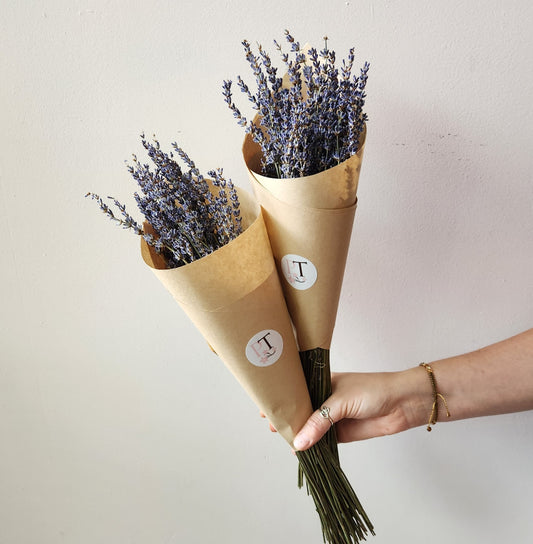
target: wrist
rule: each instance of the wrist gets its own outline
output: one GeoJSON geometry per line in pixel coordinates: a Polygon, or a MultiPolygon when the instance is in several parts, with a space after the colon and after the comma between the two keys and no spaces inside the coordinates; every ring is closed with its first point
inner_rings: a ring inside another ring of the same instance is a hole
{"type": "Polygon", "coordinates": [[[413,428],[427,424],[433,401],[433,396],[432,391],[426,370],[420,367],[415,367],[402,371],[396,372],[396,386],[398,402],[398,407],[403,413],[408,428],[413,428]]]}

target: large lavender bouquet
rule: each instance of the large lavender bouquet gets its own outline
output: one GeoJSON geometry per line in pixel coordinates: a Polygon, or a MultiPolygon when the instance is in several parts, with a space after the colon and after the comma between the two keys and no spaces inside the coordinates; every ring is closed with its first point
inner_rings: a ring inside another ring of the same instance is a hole
{"type": "MultiPolygon", "coordinates": [[[[254,189],[263,211],[280,276],[284,278],[283,287],[290,314],[296,328],[302,364],[305,372],[314,409],[319,409],[332,392],[329,353],[357,200],[356,194],[366,132],[366,115],[363,111],[369,64],[365,63],[357,76],[352,74],[355,57],[353,48],[338,68],[335,53],[325,45],[321,51],[308,47],[303,47],[286,31],[290,52],[285,54],[281,45],[274,42],[285,68],[285,75],[280,77],[268,53],[258,44],[258,55],[253,53],[248,42],[243,42],[246,57],[255,78],[256,90],[252,91],[242,78],[238,76],[237,84],[256,112],[254,119],[245,117],[233,100],[231,80],[223,83],[224,98],[237,121],[246,131],[243,153],[254,189]]],[[[365,523],[355,520],[347,532],[340,531],[331,537],[331,542],[357,542],[373,526],[358,503],[338,506],[339,511],[358,512],[365,523]]],[[[337,441],[333,426],[324,439],[338,465],[337,441]]],[[[305,462],[299,453],[301,470],[305,462]]],[[[302,486],[302,469],[298,482],[302,486]]]]}
{"type": "MultiPolygon", "coordinates": [[[[153,163],[152,167],[135,159],[128,169],[142,191],[134,196],[146,220],[142,226],[131,217],[121,203],[111,198],[119,213],[115,213],[100,196],[89,193],[108,217],[142,237],[141,246],[143,259],[193,321],[212,348],[224,362],[258,406],[289,444],[313,411],[291,323],[262,215],[258,206],[246,193],[225,180],[220,170],[211,171],[208,179],[203,177],[188,156],[176,144],[173,149],[189,169],[182,170],[172,155],[163,153],[158,143],[150,143],[143,136],[142,141],[153,163]]],[[[364,523],[370,526],[355,495],[327,444],[322,442],[307,451],[298,453],[301,466],[321,519],[325,537],[329,542],[341,544],[351,538],[364,538],[364,523]]]]}

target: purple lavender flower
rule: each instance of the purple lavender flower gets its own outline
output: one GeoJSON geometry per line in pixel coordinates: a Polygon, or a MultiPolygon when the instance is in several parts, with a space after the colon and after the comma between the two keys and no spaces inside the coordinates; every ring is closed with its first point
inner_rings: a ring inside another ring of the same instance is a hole
{"type": "Polygon", "coordinates": [[[133,154],[133,164],[127,164],[128,170],[140,188],[134,195],[138,207],[146,220],[155,231],[155,235],[148,233],[127,212],[125,206],[111,196],[109,198],[121,214],[117,217],[101,197],[93,193],[85,195],[97,201],[100,208],[108,217],[126,229],[132,229],[135,234],[143,236],[146,242],[162,254],[170,268],[181,266],[207,255],[226,244],[240,234],[242,230],[239,200],[234,186],[230,180],[225,180],[221,168],[208,173],[213,178],[211,187],[187,154],[176,143],[172,144],[173,149],[189,170],[185,172],[175,160],[172,152],[167,154],[161,150],[159,142],[154,138],[153,142],[149,142],[142,133],[141,140],[153,165],[143,164],[133,154]]]}
{"type": "Polygon", "coordinates": [[[314,47],[305,53],[289,31],[285,31],[285,37],[291,49],[288,53],[274,40],[287,74],[289,85],[283,85],[283,79],[277,76],[277,69],[273,66],[269,54],[258,44],[259,55],[255,56],[248,41],[242,41],[246,57],[256,81],[257,90],[255,94],[239,75],[237,82],[239,88],[260,116],[261,130],[243,115],[233,100],[231,81],[224,81],[223,92],[225,100],[237,121],[262,148],[262,174],[273,177],[284,178],[312,175],[336,165],[357,153],[367,117],[363,110],[366,98],[365,89],[368,77],[369,64],[365,63],[359,76],[352,75],[355,53],[353,47],[337,68],[335,52],[328,48],[328,39],[324,38],[324,48],[318,52],[314,47]]]}

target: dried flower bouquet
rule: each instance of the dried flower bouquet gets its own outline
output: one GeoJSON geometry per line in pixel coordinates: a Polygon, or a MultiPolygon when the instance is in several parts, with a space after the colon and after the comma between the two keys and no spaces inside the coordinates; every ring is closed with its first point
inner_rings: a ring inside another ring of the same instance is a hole
{"type": "Polygon", "coordinates": [[[174,150],[189,169],[183,171],[172,154],[163,153],[157,141],[149,142],[143,136],[142,141],[155,168],[140,162],[135,156],[129,170],[142,192],[134,195],[145,221],[142,226],[131,217],[121,203],[110,197],[119,211],[118,217],[100,196],[89,193],[108,217],[141,236],[141,253],[145,262],[169,291],[198,328],[212,348],[223,361],[257,405],[272,421],[289,444],[312,410],[289,315],[278,277],[261,211],[253,198],[224,178],[221,170],[210,171],[206,180],[183,150],[173,143],[174,150]]]}
{"type": "MultiPolygon", "coordinates": [[[[355,54],[352,48],[339,70],[336,65],[335,53],[325,46],[319,53],[315,48],[303,47],[286,30],[286,38],[291,50],[289,55],[274,41],[286,69],[285,77],[279,77],[268,53],[258,44],[258,55],[254,55],[248,42],[243,42],[246,58],[254,74],[257,90],[254,94],[240,76],[236,83],[258,113],[250,120],[243,116],[233,99],[231,81],[224,81],[223,95],[236,120],[246,131],[243,154],[254,190],[261,205],[290,314],[296,329],[302,364],[305,372],[314,409],[318,409],[331,393],[329,354],[357,200],[357,188],[366,133],[366,115],[363,110],[369,64],[365,63],[358,76],[352,75],[355,54]]],[[[348,517],[356,511],[359,519],[350,524],[353,530],[324,533],[325,540],[342,543],[356,542],[374,529],[361,505],[355,501],[351,504],[340,504],[338,510],[348,517]]],[[[333,427],[323,440],[329,446],[334,462],[338,465],[337,441],[333,427]]]]}
{"type": "MultiPolygon", "coordinates": [[[[143,136],[142,142],[155,166],[155,171],[135,158],[130,172],[141,188],[141,194],[135,193],[135,199],[146,220],[142,226],[132,218],[121,203],[109,196],[119,212],[118,217],[100,196],[89,193],[108,217],[142,237],[141,248],[143,259],[178,302],[250,396],[289,444],[312,411],[306,380],[299,359],[297,346],[262,215],[258,205],[248,195],[225,180],[220,170],[208,172],[211,179],[205,179],[187,155],[174,143],[174,150],[190,169],[183,172],[171,154],[164,154],[156,140],[152,145],[143,136]]],[[[357,499],[327,444],[323,442],[299,454],[300,464],[321,518],[325,537],[331,543],[347,542],[340,534],[363,537],[360,505],[352,512],[348,511],[357,499]]]]}

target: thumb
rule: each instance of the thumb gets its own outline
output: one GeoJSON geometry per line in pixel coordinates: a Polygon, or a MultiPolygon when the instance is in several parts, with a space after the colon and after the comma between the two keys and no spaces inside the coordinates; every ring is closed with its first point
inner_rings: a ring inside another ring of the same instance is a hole
{"type": "Polygon", "coordinates": [[[309,418],[302,428],[297,434],[293,441],[294,448],[299,451],[306,450],[318,442],[329,430],[333,424],[341,418],[335,419],[335,413],[339,414],[339,410],[332,409],[333,401],[332,396],[324,402],[321,409],[315,411],[309,418]]]}

